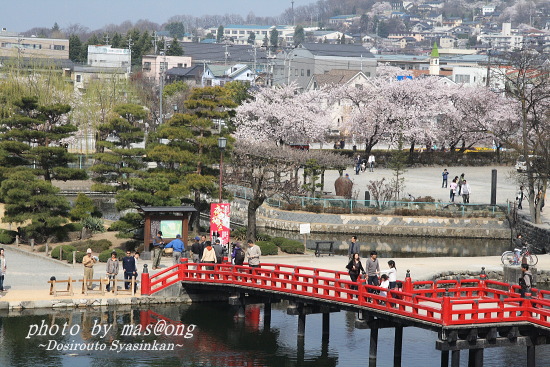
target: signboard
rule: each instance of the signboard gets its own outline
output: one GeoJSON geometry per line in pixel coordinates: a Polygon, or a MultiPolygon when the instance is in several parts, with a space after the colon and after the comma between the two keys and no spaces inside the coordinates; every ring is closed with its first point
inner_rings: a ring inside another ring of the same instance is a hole
{"type": "Polygon", "coordinates": [[[300,225],[300,234],[309,234],[310,232],[311,227],[310,223],[303,223],[301,224],[300,225]]]}
{"type": "Polygon", "coordinates": [[[212,241],[219,238],[222,245],[228,245],[230,238],[230,203],[211,203],[210,222],[210,233],[212,241]]]}
{"type": "Polygon", "coordinates": [[[400,81],[408,79],[411,80],[414,78],[411,76],[397,76],[397,80],[400,81]]]}

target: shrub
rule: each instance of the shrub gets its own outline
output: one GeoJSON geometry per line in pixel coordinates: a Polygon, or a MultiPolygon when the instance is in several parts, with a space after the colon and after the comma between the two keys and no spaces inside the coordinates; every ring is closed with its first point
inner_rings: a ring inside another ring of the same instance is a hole
{"type": "Polygon", "coordinates": [[[262,255],[277,255],[278,253],[278,248],[273,242],[269,241],[257,241],[256,244],[260,247],[262,255]]]}
{"type": "Polygon", "coordinates": [[[44,245],[42,245],[36,248],[36,252],[45,252],[46,248],[46,246],[44,245]]]}
{"type": "Polygon", "coordinates": [[[112,242],[106,239],[102,239],[100,240],[92,240],[80,241],[73,244],[73,245],[78,251],[82,251],[84,252],[88,249],[86,248],[91,248],[93,252],[97,252],[99,253],[105,250],[110,248],[112,246],[112,242]]]}
{"type": "Polygon", "coordinates": [[[122,250],[127,251],[139,251],[139,249],[140,245],[144,245],[142,241],[134,240],[130,240],[125,242],[120,246],[122,250]]]}
{"type": "Polygon", "coordinates": [[[0,230],[0,243],[5,244],[10,244],[14,242],[16,237],[17,233],[16,231],[12,231],[1,229],[0,230]]]}
{"type": "MultiPolygon", "coordinates": [[[[75,255],[75,259],[76,263],[82,263],[83,258],[86,254],[86,252],[84,251],[77,251],[75,255]]],[[[70,260],[69,261],[70,263],[70,260]]]]}
{"type": "Polygon", "coordinates": [[[69,232],[79,232],[81,231],[83,227],[82,223],[76,222],[74,223],[69,223],[63,226],[63,228],[67,230],[69,232]]]}
{"type": "Polygon", "coordinates": [[[107,260],[111,257],[111,253],[114,251],[118,252],[117,253],[117,257],[120,259],[125,256],[125,252],[122,250],[117,248],[115,249],[108,249],[101,252],[98,257],[100,262],[107,262],[107,260]]]}
{"type": "Polygon", "coordinates": [[[72,252],[77,250],[74,246],[68,245],[62,245],[54,248],[51,252],[51,257],[56,259],[63,260],[67,260],[72,261],[72,252]]]}
{"type": "Polygon", "coordinates": [[[82,226],[94,233],[101,233],[106,231],[105,227],[104,226],[104,222],[102,218],[94,217],[87,217],[83,219],[82,218],[81,224],[82,222],[82,226]]]}
{"type": "Polygon", "coordinates": [[[300,242],[300,241],[288,239],[281,237],[275,237],[272,241],[275,245],[279,247],[283,252],[291,254],[303,254],[304,252],[304,248],[303,243],[300,242]]]}

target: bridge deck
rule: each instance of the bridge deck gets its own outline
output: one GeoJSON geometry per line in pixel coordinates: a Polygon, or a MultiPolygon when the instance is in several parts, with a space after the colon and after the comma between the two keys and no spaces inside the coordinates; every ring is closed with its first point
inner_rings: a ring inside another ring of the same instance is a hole
{"type": "Polygon", "coordinates": [[[364,280],[352,282],[346,272],[279,264],[264,264],[259,268],[253,268],[228,264],[216,264],[213,271],[206,268],[214,264],[194,264],[182,263],[151,276],[144,274],[147,279],[142,279],[142,293],[151,295],[171,285],[181,282],[190,286],[215,286],[229,290],[242,289],[272,296],[274,298],[289,298],[300,299],[309,302],[351,310],[368,310],[400,320],[432,328],[469,326],[474,325],[495,325],[499,326],[529,324],[550,332],[550,292],[533,288],[531,298],[521,299],[517,293],[518,287],[492,280],[477,279],[413,282],[410,277],[406,278],[401,289],[389,290],[367,284],[364,280]]]}

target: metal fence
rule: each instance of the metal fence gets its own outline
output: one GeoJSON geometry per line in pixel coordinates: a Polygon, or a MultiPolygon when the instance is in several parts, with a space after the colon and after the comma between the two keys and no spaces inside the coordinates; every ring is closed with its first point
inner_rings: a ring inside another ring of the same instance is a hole
{"type": "MultiPolygon", "coordinates": [[[[317,213],[342,214],[375,214],[398,215],[431,215],[447,217],[493,217],[504,218],[510,211],[510,202],[503,205],[477,204],[471,204],[444,202],[387,201],[373,199],[365,200],[338,198],[322,198],[294,196],[284,198],[279,195],[267,199],[266,203],[270,206],[286,210],[298,210],[317,213]]],[[[234,185],[225,186],[236,197],[248,200],[252,199],[252,189],[234,185]]]]}

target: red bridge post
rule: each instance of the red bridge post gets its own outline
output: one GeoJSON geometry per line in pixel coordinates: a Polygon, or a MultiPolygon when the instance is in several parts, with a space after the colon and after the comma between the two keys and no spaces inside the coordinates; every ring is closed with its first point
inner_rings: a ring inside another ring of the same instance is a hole
{"type": "Polygon", "coordinates": [[[478,296],[481,297],[485,297],[486,295],[486,290],[487,284],[486,286],[487,275],[485,271],[485,267],[482,267],[482,269],[479,276],[480,281],[479,286],[480,286],[480,290],[478,296]]]}
{"type": "Polygon", "coordinates": [[[148,265],[144,263],[143,271],[141,275],[141,295],[151,295],[150,278],[148,271],[148,265]]]}
{"type": "Polygon", "coordinates": [[[442,324],[445,325],[450,325],[452,318],[451,300],[450,299],[448,289],[446,289],[443,298],[441,307],[441,314],[442,324]]]}
{"type": "MultiPolygon", "coordinates": [[[[410,275],[410,271],[411,270],[407,269],[404,285],[403,283],[403,292],[411,294],[413,293],[413,289],[412,280],[410,275]]],[[[412,299],[409,297],[405,297],[409,300],[412,299]]]]}

